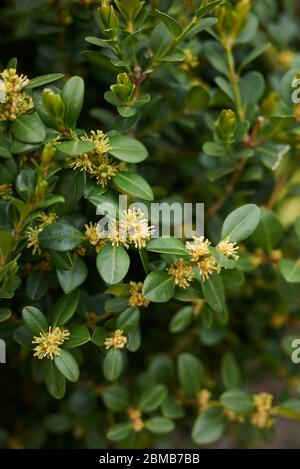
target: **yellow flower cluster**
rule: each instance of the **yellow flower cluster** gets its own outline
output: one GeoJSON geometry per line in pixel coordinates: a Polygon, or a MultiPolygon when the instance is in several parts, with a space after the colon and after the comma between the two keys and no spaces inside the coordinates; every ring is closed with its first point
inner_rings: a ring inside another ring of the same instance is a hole
{"type": "Polygon", "coordinates": [[[70,167],[74,169],[78,169],[85,172],[91,176],[96,178],[97,183],[103,187],[107,186],[112,177],[116,175],[118,172],[126,169],[126,164],[122,162],[116,163],[111,160],[107,154],[111,148],[109,139],[102,131],[98,130],[96,132],[91,130],[90,136],[85,135],[79,138],[83,141],[89,141],[95,144],[95,149],[87,153],[83,153],[79,155],[74,159],[70,159],[69,162],[70,167]]]}
{"type": "Polygon", "coordinates": [[[0,184],[0,196],[3,195],[7,195],[12,193],[12,184],[4,183],[2,184],[0,184]]]}
{"type": "Polygon", "coordinates": [[[198,405],[200,411],[203,412],[209,408],[212,394],[208,389],[203,389],[198,393],[196,397],[198,405]]]}
{"type": "Polygon", "coordinates": [[[123,335],[123,330],[117,329],[119,330],[117,330],[113,332],[105,339],[104,344],[106,350],[110,349],[112,347],[116,349],[121,349],[125,347],[128,341],[127,337],[123,335]]]}
{"type": "Polygon", "coordinates": [[[144,424],[141,417],[141,412],[137,409],[130,407],[129,407],[127,412],[132,424],[132,428],[135,432],[139,432],[144,428],[144,424]]]}
{"type": "Polygon", "coordinates": [[[188,71],[191,69],[196,68],[199,64],[198,58],[197,58],[189,48],[184,48],[186,49],[183,49],[184,56],[184,60],[181,62],[181,66],[182,70],[187,71],[188,71]]]}
{"type": "Polygon", "coordinates": [[[9,68],[0,73],[1,87],[3,98],[0,103],[0,121],[12,121],[29,110],[33,108],[32,98],[26,92],[24,88],[29,82],[26,76],[17,74],[15,68],[9,68]]]}
{"type": "Polygon", "coordinates": [[[26,232],[27,240],[28,241],[26,247],[29,248],[27,249],[32,248],[32,252],[34,256],[37,252],[37,254],[41,254],[41,249],[39,243],[39,235],[47,225],[54,223],[57,219],[58,218],[56,214],[54,213],[45,214],[47,213],[41,213],[36,219],[40,222],[34,227],[29,227],[26,232]]]}
{"type": "Polygon", "coordinates": [[[194,274],[193,267],[187,262],[182,259],[179,259],[175,264],[171,265],[171,267],[167,269],[167,271],[172,277],[174,281],[175,285],[176,285],[180,288],[185,289],[189,287],[191,283],[194,278],[194,274]]]}
{"type": "Polygon", "coordinates": [[[147,242],[150,238],[153,231],[153,227],[148,225],[148,219],[145,218],[143,212],[139,209],[133,208],[125,211],[119,221],[112,219],[108,227],[107,231],[103,232],[97,224],[93,224],[85,225],[86,230],[85,235],[89,242],[99,250],[109,241],[115,246],[123,245],[128,248],[130,245],[134,245],[136,248],[140,249],[146,246],[147,242]]]}
{"type": "Polygon", "coordinates": [[[128,305],[132,307],[147,307],[150,303],[150,301],[145,298],[142,294],[143,283],[141,282],[137,282],[131,281],[130,284],[130,296],[128,301],[128,305]]]}
{"type": "Polygon", "coordinates": [[[271,428],[274,424],[274,420],[271,416],[273,396],[268,393],[261,393],[254,395],[254,400],[256,409],[252,416],[251,421],[253,425],[259,428],[271,428]]]}
{"type": "MultiPolygon", "coordinates": [[[[199,268],[200,274],[203,280],[205,280],[215,272],[220,272],[221,268],[215,259],[210,252],[209,247],[211,242],[203,236],[197,237],[193,236],[193,241],[189,241],[186,243],[186,247],[191,257],[191,262],[199,268]]],[[[227,237],[227,239],[220,241],[216,247],[217,251],[229,259],[238,260],[237,250],[239,249],[235,242],[231,242],[227,237]]]]}
{"type": "Polygon", "coordinates": [[[56,326],[53,330],[50,326],[48,332],[41,332],[39,336],[34,336],[32,343],[37,344],[33,351],[35,351],[34,355],[39,359],[47,358],[53,360],[54,357],[60,355],[60,346],[69,338],[70,332],[67,330],[56,326]]]}

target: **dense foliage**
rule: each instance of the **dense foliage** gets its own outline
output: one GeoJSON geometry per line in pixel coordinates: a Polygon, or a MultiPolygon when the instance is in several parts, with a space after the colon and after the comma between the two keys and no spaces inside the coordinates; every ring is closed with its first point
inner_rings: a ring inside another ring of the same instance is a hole
{"type": "Polygon", "coordinates": [[[300,5],[293,0],[223,0],[114,0],[7,0],[1,8],[0,147],[0,337],[6,343],[6,364],[0,364],[2,396],[0,430],[0,447],[32,447],[145,448],[207,446],[226,437],[233,447],[251,447],[275,439],[278,420],[300,419],[300,371],[297,351],[299,347],[300,251],[299,93],[300,61],[298,36],[300,5]],[[153,237],[153,226],[137,202],[150,203],[205,203],[205,236],[153,237]],[[98,223],[105,214],[113,223],[113,230],[105,232],[98,223]],[[131,206],[119,212],[118,196],[126,195],[131,206]],[[108,205],[116,210],[117,220],[105,209],[108,205]]]}

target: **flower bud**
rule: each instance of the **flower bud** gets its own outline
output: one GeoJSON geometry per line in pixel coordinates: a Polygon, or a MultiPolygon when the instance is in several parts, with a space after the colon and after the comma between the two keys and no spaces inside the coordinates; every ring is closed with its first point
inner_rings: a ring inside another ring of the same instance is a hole
{"type": "Polygon", "coordinates": [[[42,97],[43,103],[48,111],[48,112],[54,116],[62,119],[64,115],[64,104],[62,100],[60,95],[55,93],[52,89],[48,88],[43,89],[43,93],[42,97]]]}
{"type": "Polygon", "coordinates": [[[131,81],[127,73],[122,73],[117,76],[117,83],[111,86],[110,88],[113,93],[120,99],[125,102],[129,102],[132,98],[135,87],[135,86],[131,81]]]}
{"type": "Polygon", "coordinates": [[[56,152],[56,150],[55,146],[51,143],[47,143],[44,147],[41,154],[41,159],[43,164],[48,165],[52,160],[56,152]]]}
{"type": "Polygon", "coordinates": [[[103,2],[100,8],[98,9],[100,18],[102,22],[105,29],[104,34],[110,38],[110,39],[115,40],[117,36],[117,32],[119,25],[119,21],[114,9],[112,5],[110,5],[106,2],[103,2]]]}
{"type": "Polygon", "coordinates": [[[223,110],[220,114],[217,120],[214,125],[215,127],[215,131],[218,137],[223,141],[227,143],[229,143],[233,141],[234,133],[236,129],[237,125],[237,121],[235,113],[231,110],[223,110]]]}

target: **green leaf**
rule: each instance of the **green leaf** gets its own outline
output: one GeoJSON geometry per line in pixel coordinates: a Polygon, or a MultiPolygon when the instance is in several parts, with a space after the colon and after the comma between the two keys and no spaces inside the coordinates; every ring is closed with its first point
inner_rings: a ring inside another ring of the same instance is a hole
{"type": "Polygon", "coordinates": [[[85,186],[86,177],[84,173],[80,171],[67,170],[62,172],[61,170],[59,179],[56,184],[54,190],[56,195],[57,194],[64,197],[64,204],[59,203],[53,207],[53,211],[58,215],[64,215],[70,213],[73,208],[80,200],[84,190],[85,186]]]}
{"type": "Polygon", "coordinates": [[[0,322],[4,322],[6,320],[10,318],[11,314],[11,310],[7,308],[0,308],[0,322]]]}
{"type": "Polygon", "coordinates": [[[203,19],[196,24],[196,25],[191,28],[189,32],[184,36],[188,38],[189,38],[197,34],[202,31],[207,29],[217,23],[217,18],[210,18],[212,17],[203,19]]]}
{"type": "Polygon", "coordinates": [[[215,41],[206,41],[204,45],[204,52],[207,59],[214,69],[215,69],[220,72],[224,75],[227,76],[228,73],[226,59],[223,48],[220,45],[220,44],[215,41]]]}
{"type": "Polygon", "coordinates": [[[107,192],[107,188],[103,188],[98,185],[90,180],[86,180],[85,188],[84,189],[83,196],[90,202],[97,207],[98,205],[103,203],[103,195],[107,192]]]}
{"type": "Polygon", "coordinates": [[[282,275],[287,282],[292,283],[300,283],[300,265],[297,263],[288,259],[281,259],[279,262],[279,270],[282,275]]]}
{"type": "Polygon", "coordinates": [[[198,445],[203,445],[210,444],[216,441],[222,437],[224,430],[224,418],[222,414],[222,409],[210,408],[197,417],[197,418],[192,429],[192,438],[194,442],[198,445]]]}
{"type": "Polygon", "coordinates": [[[46,318],[42,312],[37,308],[32,306],[28,306],[22,309],[22,317],[26,326],[31,333],[36,336],[40,335],[39,334],[48,330],[48,323],[46,318]]]}
{"type": "Polygon", "coordinates": [[[112,441],[117,441],[122,440],[128,437],[132,430],[131,429],[131,425],[128,423],[120,423],[118,424],[114,424],[109,430],[107,434],[107,438],[112,441]]]}
{"type": "Polygon", "coordinates": [[[61,326],[65,324],[71,319],[73,315],[76,310],[79,300],[79,294],[77,290],[69,294],[61,296],[54,306],[52,312],[50,316],[50,320],[52,327],[61,326]]]}
{"type": "Polygon", "coordinates": [[[205,298],[209,306],[216,312],[220,314],[223,312],[226,307],[225,298],[224,288],[222,279],[220,275],[216,273],[207,278],[205,281],[202,281],[202,290],[205,298]]]}
{"type": "Polygon", "coordinates": [[[226,149],[222,143],[208,142],[206,142],[203,146],[203,150],[207,155],[215,157],[221,157],[225,156],[226,152],[226,149]]]}
{"type": "Polygon", "coordinates": [[[198,19],[203,17],[210,13],[214,8],[221,4],[223,0],[215,0],[207,5],[199,8],[196,11],[196,15],[198,19]]]}
{"type": "Polygon", "coordinates": [[[265,82],[262,74],[254,71],[255,72],[250,72],[245,75],[240,81],[240,89],[241,99],[243,104],[246,109],[250,106],[251,107],[259,101],[263,95],[265,88],[265,82]]]}
{"type": "Polygon", "coordinates": [[[170,395],[168,396],[167,396],[162,405],[162,412],[163,416],[168,418],[175,419],[179,419],[184,417],[185,416],[185,412],[183,407],[181,403],[179,403],[175,397],[170,395]]]}
{"type": "Polygon", "coordinates": [[[69,127],[74,128],[81,111],[83,103],[84,95],[84,82],[82,78],[77,76],[72,76],[66,83],[63,88],[61,93],[61,97],[65,105],[65,122],[69,127]]]}
{"type": "Polygon", "coordinates": [[[87,153],[95,149],[95,145],[93,142],[85,141],[66,141],[57,145],[57,150],[63,153],[65,153],[71,156],[75,156],[79,154],[86,153],[87,153]]]}
{"type": "Polygon", "coordinates": [[[135,328],[139,323],[140,316],[140,312],[138,308],[129,307],[119,315],[117,319],[117,324],[116,322],[117,328],[118,328],[126,332],[131,330],[135,328]]]}
{"type": "Polygon", "coordinates": [[[290,419],[300,420],[300,399],[290,399],[275,407],[275,415],[277,415],[290,419]]]}
{"type": "Polygon", "coordinates": [[[53,360],[44,360],[44,377],[46,386],[50,395],[56,399],[61,399],[64,397],[66,389],[66,382],[65,378],[56,367],[53,360]]]}
{"type": "Polygon", "coordinates": [[[146,278],[143,287],[142,293],[144,297],[151,301],[155,303],[164,303],[169,301],[173,297],[175,290],[175,286],[172,277],[169,276],[167,272],[158,271],[154,271],[149,274],[146,278]]]}
{"type": "Polygon", "coordinates": [[[125,193],[138,199],[146,200],[151,201],[154,199],[152,189],[148,183],[144,178],[139,175],[135,173],[124,172],[120,172],[112,178],[114,185],[121,191],[125,193]]]}
{"type": "Polygon", "coordinates": [[[260,209],[256,205],[252,204],[247,204],[235,210],[228,215],[225,220],[223,224],[221,238],[224,239],[229,238],[233,242],[237,242],[242,241],[250,236],[256,228],[260,220],[260,209]]]}
{"type": "Polygon", "coordinates": [[[200,391],[203,386],[203,382],[205,370],[200,360],[193,355],[189,353],[183,353],[179,355],[177,364],[178,370],[178,374],[179,380],[181,387],[187,396],[194,396],[200,391]]]}
{"type": "Polygon", "coordinates": [[[0,256],[4,258],[4,259],[9,256],[12,250],[14,240],[13,237],[12,233],[8,231],[0,231],[0,256]]]}
{"type": "Polygon", "coordinates": [[[147,158],[148,154],[147,150],[143,144],[133,138],[122,135],[116,135],[110,137],[110,142],[111,148],[108,153],[112,155],[118,159],[130,163],[138,163],[143,161],[147,158]]]}
{"type": "Polygon", "coordinates": [[[61,287],[65,294],[69,294],[77,288],[86,280],[88,272],[86,265],[82,259],[78,255],[74,255],[72,267],[70,270],[65,271],[57,269],[57,277],[61,287]]]}
{"type": "Polygon", "coordinates": [[[79,378],[79,368],[77,363],[75,359],[72,354],[67,351],[63,349],[61,349],[60,354],[59,356],[55,356],[54,361],[55,364],[58,369],[65,378],[72,382],[76,382],[79,378]]]}
{"type": "Polygon", "coordinates": [[[20,345],[26,349],[32,351],[33,347],[32,340],[33,340],[33,336],[25,325],[23,325],[18,327],[15,331],[13,335],[14,340],[20,345]]]}
{"type": "Polygon", "coordinates": [[[64,77],[66,75],[59,73],[51,73],[53,74],[48,74],[36,77],[30,80],[29,84],[27,85],[26,85],[25,89],[31,89],[35,88],[51,83],[60,79],[64,77]]]}
{"type": "Polygon", "coordinates": [[[299,93],[298,94],[297,90],[298,87],[293,87],[293,83],[296,78],[297,78],[299,71],[299,69],[292,69],[287,72],[283,77],[280,83],[280,85],[279,92],[281,97],[287,106],[291,107],[294,106],[293,98],[294,94],[295,93],[298,97],[299,93]]]}
{"type": "Polygon", "coordinates": [[[267,253],[271,253],[271,252],[278,244],[282,238],[283,234],[283,228],[276,214],[271,211],[266,209],[261,209],[261,217],[256,229],[253,233],[250,240],[258,246],[264,249],[267,253]]]}
{"type": "Polygon", "coordinates": [[[92,342],[99,347],[102,347],[104,344],[105,339],[107,336],[107,331],[102,327],[97,327],[94,331],[91,338],[92,342]]]}
{"type": "Polygon", "coordinates": [[[76,325],[70,328],[70,335],[68,339],[64,343],[63,347],[65,348],[63,349],[69,349],[78,347],[90,341],[90,334],[86,326],[82,325],[76,325]]]}
{"type": "Polygon", "coordinates": [[[194,308],[191,306],[188,306],[181,308],[173,317],[170,322],[169,327],[170,332],[175,333],[181,332],[182,331],[189,327],[193,320],[194,316],[194,308]]]}
{"type": "Polygon", "coordinates": [[[259,45],[259,46],[255,48],[248,54],[247,55],[241,64],[239,68],[240,71],[242,71],[246,66],[257,58],[261,55],[268,49],[269,49],[271,45],[270,43],[266,43],[266,44],[259,45]]]}
{"type": "Polygon", "coordinates": [[[28,296],[29,299],[33,300],[37,300],[44,296],[44,295],[47,291],[49,286],[48,283],[48,274],[40,270],[36,270],[38,271],[34,271],[27,277],[26,282],[26,292],[28,296]]]}
{"type": "Polygon", "coordinates": [[[27,202],[30,202],[33,198],[35,194],[36,184],[37,182],[36,171],[35,169],[26,167],[26,168],[20,170],[16,180],[16,189],[21,198],[27,202]]]}
{"type": "Polygon", "coordinates": [[[83,236],[81,232],[71,225],[62,222],[58,222],[46,226],[43,230],[39,235],[39,241],[42,247],[47,249],[51,249],[62,252],[72,250],[82,242],[83,236]]]}
{"type": "Polygon", "coordinates": [[[59,252],[52,250],[48,250],[52,263],[60,270],[68,270],[72,269],[73,259],[71,253],[67,251],[68,252],[59,252]]]}
{"type": "Polygon", "coordinates": [[[118,349],[112,348],[110,349],[109,349],[105,356],[103,364],[103,372],[106,379],[110,381],[115,381],[120,376],[123,366],[123,359],[122,352],[118,349]]]}
{"type": "Polygon", "coordinates": [[[115,412],[120,412],[124,411],[129,407],[130,403],[129,393],[128,393],[127,389],[119,385],[116,384],[105,387],[102,393],[102,397],[103,401],[107,408],[115,412]]]}
{"type": "Polygon", "coordinates": [[[223,383],[226,389],[230,389],[239,388],[241,380],[240,371],[237,363],[235,358],[231,352],[226,352],[223,357],[221,364],[221,375],[223,383]]]}
{"type": "Polygon", "coordinates": [[[240,415],[249,415],[253,411],[254,407],[254,402],[250,394],[242,390],[236,389],[227,391],[221,395],[220,400],[225,407],[240,415]]]}
{"type": "Polygon", "coordinates": [[[170,32],[175,38],[179,36],[182,32],[183,31],[181,25],[173,18],[165,13],[162,12],[157,9],[155,11],[156,13],[168,29],[170,32]]]}
{"type": "Polygon", "coordinates": [[[161,406],[167,395],[167,387],[162,384],[157,384],[150,386],[144,390],[140,398],[138,407],[141,412],[151,412],[155,410],[161,406]]]}
{"type": "Polygon", "coordinates": [[[150,40],[150,46],[154,53],[155,58],[159,59],[160,58],[161,58],[168,49],[173,40],[173,36],[165,25],[164,23],[161,23],[156,26],[152,32],[150,40]]]}
{"type": "Polygon", "coordinates": [[[111,284],[115,284],[120,282],[126,275],[128,271],[130,264],[130,259],[124,247],[122,246],[113,246],[110,244],[104,247],[97,256],[96,263],[98,271],[101,276],[106,283],[111,284]]]}
{"type": "Polygon", "coordinates": [[[154,417],[144,422],[146,423],[145,424],[145,428],[151,432],[157,434],[162,434],[169,433],[173,431],[175,427],[174,423],[171,419],[164,417],[154,417]]]}
{"type": "Polygon", "coordinates": [[[28,114],[24,114],[17,118],[15,122],[11,125],[11,130],[14,137],[19,140],[26,143],[39,143],[44,141],[46,137],[46,131],[45,127],[38,114],[35,112],[28,114]]]}
{"type": "Polygon", "coordinates": [[[176,255],[185,256],[189,255],[189,254],[184,244],[180,239],[167,237],[156,238],[152,239],[148,242],[146,247],[147,251],[160,253],[176,255]]]}

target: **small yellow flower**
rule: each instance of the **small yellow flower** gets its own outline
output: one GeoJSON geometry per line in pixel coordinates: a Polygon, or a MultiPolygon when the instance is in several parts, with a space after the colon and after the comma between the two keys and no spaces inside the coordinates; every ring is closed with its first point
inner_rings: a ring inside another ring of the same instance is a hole
{"type": "Polygon", "coordinates": [[[203,389],[198,393],[196,397],[199,408],[200,411],[203,412],[209,408],[210,406],[210,402],[212,394],[208,389],[203,389]]]}
{"type": "Polygon", "coordinates": [[[61,351],[60,346],[69,338],[70,332],[67,330],[56,326],[53,330],[50,326],[48,332],[41,332],[39,336],[34,336],[32,343],[37,344],[33,351],[35,351],[34,355],[39,359],[47,358],[53,360],[54,356],[59,356],[61,351]]]}
{"type": "Polygon", "coordinates": [[[145,298],[142,294],[143,283],[141,282],[137,282],[131,281],[130,284],[130,296],[128,301],[128,305],[132,307],[147,307],[150,303],[150,301],[145,298]]]}
{"type": "Polygon", "coordinates": [[[194,272],[192,266],[188,263],[182,259],[179,259],[178,261],[169,268],[168,267],[167,272],[171,275],[173,279],[175,284],[180,288],[185,289],[189,287],[191,283],[194,278],[194,272]]]}
{"type": "Polygon", "coordinates": [[[116,349],[121,349],[125,347],[128,341],[127,337],[123,335],[123,330],[117,329],[119,330],[117,330],[113,332],[105,339],[104,344],[106,350],[110,349],[112,347],[116,349]]]}
{"type": "Polygon", "coordinates": [[[237,242],[230,242],[229,238],[226,239],[221,241],[220,241],[216,247],[216,250],[228,258],[234,260],[238,260],[239,256],[236,254],[239,248],[236,243],[237,242]]]}
{"type": "Polygon", "coordinates": [[[85,237],[89,242],[91,244],[95,246],[96,246],[100,239],[101,239],[100,236],[98,229],[98,225],[99,224],[90,222],[89,224],[85,224],[85,237]]]}
{"type": "Polygon", "coordinates": [[[112,244],[112,246],[118,246],[123,244],[123,245],[127,247],[128,246],[126,236],[126,232],[124,232],[124,230],[120,228],[120,224],[115,220],[111,220],[108,231],[107,238],[112,244]]]}
{"type": "Polygon", "coordinates": [[[125,211],[120,221],[120,231],[126,235],[128,242],[134,244],[135,247],[139,249],[145,247],[150,238],[152,233],[153,233],[154,227],[148,225],[148,220],[144,216],[143,211],[139,208],[132,208],[125,211]]]}
{"type": "Polygon", "coordinates": [[[193,262],[198,262],[201,257],[205,256],[210,254],[208,249],[210,244],[211,244],[210,241],[203,236],[198,237],[194,236],[192,242],[188,241],[186,244],[186,247],[190,254],[193,262]]]}
{"type": "Polygon", "coordinates": [[[41,249],[39,243],[39,239],[38,237],[42,230],[40,228],[36,227],[29,227],[26,232],[27,238],[28,241],[26,247],[29,248],[27,249],[32,248],[32,252],[34,256],[37,252],[37,254],[41,254],[41,249]]]}
{"type": "Polygon", "coordinates": [[[224,409],[224,413],[228,420],[228,421],[233,423],[235,422],[239,423],[243,423],[245,420],[244,416],[241,415],[229,409],[225,408],[224,409]]]}
{"type": "Polygon", "coordinates": [[[3,195],[7,195],[12,193],[12,184],[4,183],[5,184],[0,184],[0,196],[3,195]]]}
{"type": "Polygon", "coordinates": [[[191,69],[196,68],[199,64],[198,58],[196,57],[190,49],[186,48],[184,49],[183,50],[184,55],[184,59],[181,63],[181,67],[184,71],[188,71],[191,69]]]}
{"type": "Polygon", "coordinates": [[[0,73],[0,78],[3,81],[2,86],[2,93],[4,93],[4,98],[0,104],[0,121],[7,121],[5,120],[13,121],[19,116],[24,113],[33,108],[33,102],[31,97],[24,91],[24,87],[29,83],[29,81],[26,76],[17,74],[15,68],[9,68],[0,73]]]}
{"type": "Polygon", "coordinates": [[[137,409],[130,407],[129,407],[127,412],[132,424],[132,429],[136,432],[140,432],[144,427],[144,423],[142,420],[141,416],[142,416],[140,411],[137,409]]]}
{"type": "Polygon", "coordinates": [[[45,214],[47,213],[41,213],[37,218],[38,222],[39,220],[38,227],[38,228],[42,229],[46,226],[55,222],[58,218],[58,216],[54,213],[45,214]]]}
{"type": "Polygon", "coordinates": [[[113,176],[114,176],[118,173],[119,169],[119,165],[111,162],[107,155],[103,155],[105,156],[102,156],[98,166],[94,169],[93,173],[96,177],[97,183],[103,187],[107,186],[107,185],[113,176]]]}
{"type": "Polygon", "coordinates": [[[274,420],[271,416],[273,396],[268,393],[260,393],[253,396],[256,408],[256,409],[252,416],[251,421],[253,425],[259,428],[271,428],[274,424],[274,420]]]}
{"type": "Polygon", "coordinates": [[[88,154],[84,153],[79,155],[74,159],[68,159],[69,166],[73,169],[78,169],[91,175],[95,174],[94,173],[94,166],[88,154]]]}
{"type": "Polygon", "coordinates": [[[80,140],[85,141],[90,141],[94,143],[96,147],[93,151],[99,155],[103,155],[109,152],[111,148],[110,142],[108,138],[103,131],[99,130],[95,131],[97,132],[93,131],[92,130],[90,136],[85,135],[80,137],[80,140]]]}
{"type": "Polygon", "coordinates": [[[219,271],[219,267],[216,263],[215,259],[211,256],[207,256],[200,260],[197,265],[200,271],[201,276],[204,281],[215,272],[219,271]]]}

